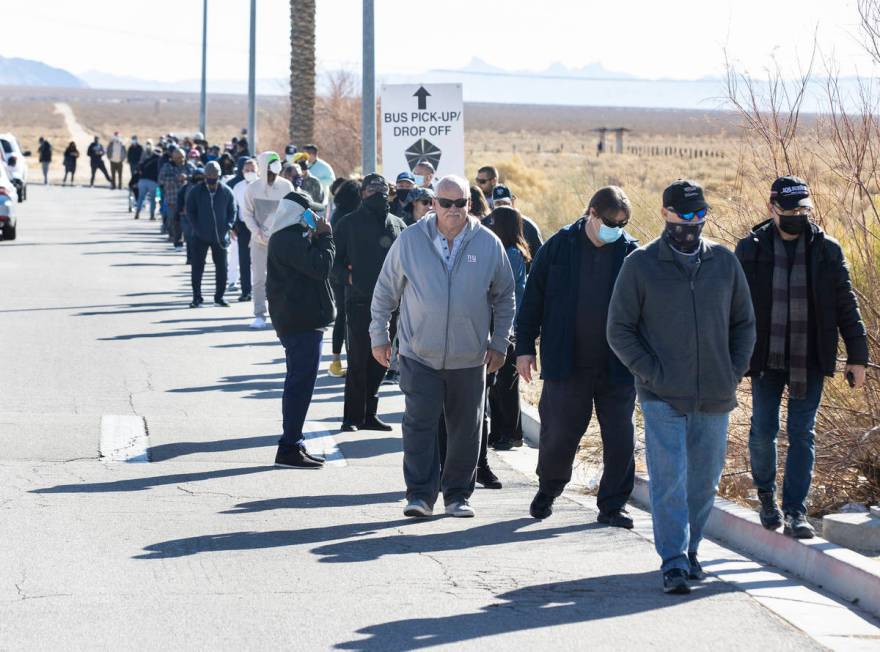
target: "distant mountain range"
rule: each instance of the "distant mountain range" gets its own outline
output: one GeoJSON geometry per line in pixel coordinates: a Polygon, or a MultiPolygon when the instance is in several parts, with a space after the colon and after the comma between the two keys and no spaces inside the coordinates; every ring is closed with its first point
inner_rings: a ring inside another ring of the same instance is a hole
{"type": "Polygon", "coordinates": [[[0,56],[0,85],[21,86],[44,86],[82,88],[89,86],[83,80],[65,70],[49,66],[39,61],[17,58],[7,58],[0,56]]]}
{"type": "MultiPolygon", "coordinates": [[[[456,69],[435,69],[420,73],[387,73],[378,75],[378,83],[462,83],[465,102],[551,105],[621,107],[668,109],[673,108],[709,110],[727,108],[725,80],[719,76],[688,80],[674,79],[647,79],[606,69],[599,63],[591,63],[579,68],[569,68],[558,62],[538,71],[504,69],[474,57],[466,66],[456,69]]],[[[0,58],[0,85],[43,86],[171,92],[199,92],[198,79],[167,82],[88,71],[77,76],[37,61],[0,58]]],[[[247,92],[247,80],[208,79],[208,93],[243,94],[247,92]]],[[[808,90],[803,109],[809,112],[822,111],[825,106],[825,83],[817,78],[808,90]]],[[[289,80],[285,78],[257,79],[257,93],[261,95],[287,95],[289,80]]],[[[857,79],[839,79],[844,94],[859,98],[857,79]]],[[[766,82],[755,82],[759,92],[766,89],[766,82]]]]}

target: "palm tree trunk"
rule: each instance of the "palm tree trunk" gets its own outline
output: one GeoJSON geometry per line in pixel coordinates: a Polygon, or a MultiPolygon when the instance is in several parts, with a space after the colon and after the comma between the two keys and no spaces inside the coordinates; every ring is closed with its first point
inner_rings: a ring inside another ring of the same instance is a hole
{"type": "Polygon", "coordinates": [[[290,94],[289,137],[291,142],[298,147],[311,143],[314,137],[315,94],[316,60],[315,35],[316,0],[290,0],[291,27],[290,94]]]}

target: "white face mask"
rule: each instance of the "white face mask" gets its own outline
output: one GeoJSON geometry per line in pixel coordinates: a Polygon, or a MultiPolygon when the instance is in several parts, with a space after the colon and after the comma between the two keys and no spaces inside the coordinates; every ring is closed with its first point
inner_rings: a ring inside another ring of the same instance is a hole
{"type": "Polygon", "coordinates": [[[280,173],[282,169],[282,163],[278,160],[274,160],[269,166],[269,170],[276,175],[280,173]]]}
{"type": "Polygon", "coordinates": [[[243,174],[243,178],[249,183],[251,183],[257,180],[258,176],[257,172],[253,171],[248,171],[243,174]]]}

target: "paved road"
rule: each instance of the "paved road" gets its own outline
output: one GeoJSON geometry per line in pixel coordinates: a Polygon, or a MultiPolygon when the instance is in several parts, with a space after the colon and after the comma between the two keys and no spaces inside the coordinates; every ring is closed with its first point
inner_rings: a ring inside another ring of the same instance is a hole
{"type": "MultiPolygon", "coordinates": [[[[249,331],[249,305],[188,310],[188,267],[157,235],[157,223],[130,220],[123,191],[35,186],[21,212],[19,241],[0,243],[0,555],[0,649],[261,648],[279,644],[298,649],[403,650],[435,646],[463,649],[814,649],[820,645],[732,584],[713,579],[685,598],[660,593],[654,548],[640,534],[598,526],[589,501],[560,500],[554,516],[541,524],[527,517],[533,480],[493,457],[505,489],[476,491],[477,519],[404,520],[399,426],[391,433],[334,434],[341,459],[321,471],[280,470],[270,467],[279,430],[283,358],[273,333],[249,331]],[[143,417],[149,434],[151,463],[109,463],[99,459],[101,421],[107,415],[143,417]]],[[[309,419],[315,445],[331,451],[333,443],[322,431],[338,426],[342,384],[322,372],[309,419]]],[[[385,387],[381,407],[385,417],[399,425],[403,402],[394,389],[385,387]]]]}

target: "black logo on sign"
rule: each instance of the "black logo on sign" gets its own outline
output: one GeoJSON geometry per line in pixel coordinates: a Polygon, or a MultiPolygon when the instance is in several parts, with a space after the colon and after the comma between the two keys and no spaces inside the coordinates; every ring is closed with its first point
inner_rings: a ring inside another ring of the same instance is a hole
{"type": "Polygon", "coordinates": [[[439,166],[442,155],[441,150],[435,145],[426,139],[421,138],[409,147],[405,152],[405,156],[411,172],[420,161],[426,161],[431,163],[436,170],[439,166]]]}

